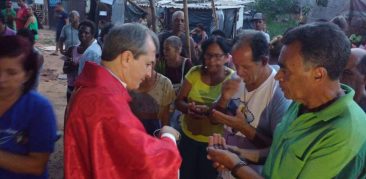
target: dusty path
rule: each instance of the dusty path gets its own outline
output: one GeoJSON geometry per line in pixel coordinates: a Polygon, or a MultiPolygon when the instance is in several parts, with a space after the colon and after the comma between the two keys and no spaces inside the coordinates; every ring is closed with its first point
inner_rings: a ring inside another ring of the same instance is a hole
{"type": "MultiPolygon", "coordinates": [[[[63,131],[64,127],[63,119],[64,117],[64,112],[66,104],[66,88],[67,82],[65,78],[66,76],[62,74],[62,70],[63,62],[60,55],[56,56],[49,55],[53,52],[54,46],[55,32],[48,30],[40,30],[40,39],[36,45],[41,51],[44,56],[45,60],[42,72],[41,73],[41,79],[39,88],[39,92],[41,93],[49,99],[53,105],[57,118],[57,122],[59,130],[63,131]]],[[[63,137],[57,141],[55,152],[51,156],[49,164],[50,179],[63,179],[63,137]]]]}

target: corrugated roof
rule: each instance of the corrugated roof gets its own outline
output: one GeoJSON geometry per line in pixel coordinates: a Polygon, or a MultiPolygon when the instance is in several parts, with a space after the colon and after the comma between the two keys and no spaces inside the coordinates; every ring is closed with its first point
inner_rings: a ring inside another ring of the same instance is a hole
{"type": "MultiPolygon", "coordinates": [[[[216,0],[215,3],[216,8],[219,9],[225,9],[238,8],[254,2],[254,0],[216,0]]],[[[161,0],[156,3],[156,6],[166,8],[172,8],[183,9],[183,5],[182,0],[178,0],[173,2],[172,0],[161,0]]],[[[189,2],[188,4],[188,8],[197,9],[211,9],[211,1],[206,1],[208,2],[189,2]]],[[[137,3],[142,6],[149,6],[148,1],[146,2],[141,1],[137,3]]]]}

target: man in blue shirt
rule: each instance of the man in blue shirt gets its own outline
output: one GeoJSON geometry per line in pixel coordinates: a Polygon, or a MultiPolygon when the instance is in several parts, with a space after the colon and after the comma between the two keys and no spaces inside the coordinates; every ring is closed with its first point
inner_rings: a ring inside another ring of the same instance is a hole
{"type": "Polygon", "coordinates": [[[62,29],[64,26],[64,25],[68,24],[68,15],[64,9],[61,2],[58,2],[55,8],[55,15],[57,19],[56,34],[56,48],[55,52],[50,55],[58,55],[59,48],[60,48],[58,44],[59,44],[59,41],[62,29]]]}

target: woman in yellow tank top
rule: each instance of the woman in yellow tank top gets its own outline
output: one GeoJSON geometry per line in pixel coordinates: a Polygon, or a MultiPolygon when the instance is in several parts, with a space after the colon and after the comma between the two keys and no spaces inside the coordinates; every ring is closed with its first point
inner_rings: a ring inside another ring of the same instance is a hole
{"type": "Polygon", "coordinates": [[[217,174],[210,161],[206,157],[207,154],[206,149],[208,141],[208,136],[210,136],[214,133],[223,133],[223,125],[222,125],[210,120],[207,115],[210,107],[221,93],[221,88],[224,81],[230,78],[234,71],[226,67],[225,64],[227,61],[230,49],[223,38],[217,37],[213,37],[203,42],[202,47],[202,53],[200,58],[203,64],[192,68],[186,75],[182,86],[180,92],[177,97],[176,104],[177,109],[182,111],[183,115],[181,117],[182,138],[180,142],[179,147],[183,160],[181,168],[181,179],[204,178],[216,178],[217,174]]]}

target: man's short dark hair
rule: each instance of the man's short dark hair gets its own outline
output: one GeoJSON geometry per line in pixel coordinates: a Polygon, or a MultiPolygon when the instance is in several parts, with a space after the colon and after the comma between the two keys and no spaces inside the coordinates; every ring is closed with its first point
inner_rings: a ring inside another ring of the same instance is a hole
{"type": "Polygon", "coordinates": [[[82,22],[79,24],[78,30],[79,29],[83,26],[89,27],[91,31],[91,33],[95,38],[96,34],[97,28],[95,23],[94,22],[89,20],[86,20],[82,22]]]}
{"type": "Polygon", "coordinates": [[[248,45],[251,47],[253,59],[254,62],[259,62],[263,56],[264,56],[268,57],[269,53],[269,44],[263,32],[252,30],[243,30],[236,38],[234,43],[233,50],[235,50],[244,46],[244,45],[248,45]]]}
{"type": "Polygon", "coordinates": [[[136,59],[141,55],[147,53],[146,41],[151,38],[154,43],[156,48],[156,52],[160,51],[159,50],[159,42],[156,34],[143,25],[136,23],[125,23],[127,24],[119,25],[113,27],[106,37],[102,54],[102,60],[107,61],[111,61],[115,59],[119,54],[125,51],[131,51],[136,59]]]}
{"type": "Polygon", "coordinates": [[[349,58],[350,52],[351,44],[347,37],[344,33],[337,25],[327,22],[317,22],[315,23],[307,24],[293,29],[286,33],[283,39],[284,45],[289,45],[295,42],[299,42],[301,45],[301,52],[304,60],[304,64],[314,66],[323,67],[327,70],[329,78],[332,80],[335,80],[339,78],[347,63],[349,58]]]}

